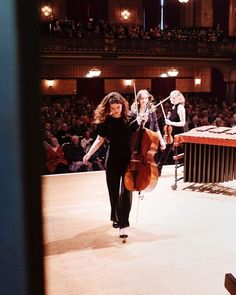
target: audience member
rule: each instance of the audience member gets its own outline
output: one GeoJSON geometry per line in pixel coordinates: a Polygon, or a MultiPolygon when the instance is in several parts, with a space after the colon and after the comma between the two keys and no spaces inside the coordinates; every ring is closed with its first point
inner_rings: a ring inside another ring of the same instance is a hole
{"type": "Polygon", "coordinates": [[[56,136],[60,145],[62,146],[64,143],[72,141],[71,140],[71,135],[69,131],[69,128],[67,123],[62,123],[62,128],[57,132],[56,136]]]}
{"type": "Polygon", "coordinates": [[[81,120],[82,119],[78,118],[75,123],[76,124],[72,126],[69,131],[71,135],[75,135],[80,136],[82,137],[86,130],[86,126],[85,125],[81,120]]]}
{"type": "MultiPolygon", "coordinates": [[[[160,26],[146,30],[141,25],[127,24],[103,22],[103,20],[95,21],[89,21],[85,23],[76,22],[75,20],[61,19],[56,19],[51,21],[51,32],[48,30],[40,30],[45,34],[49,34],[53,37],[84,38],[104,38],[106,45],[104,50],[117,50],[113,44],[114,39],[153,39],[166,41],[167,40],[193,41],[210,42],[219,42],[226,41],[229,39],[223,31],[218,28],[200,28],[196,27],[192,28],[165,28],[161,31],[160,26]]],[[[44,23],[40,24],[43,28],[44,23]]]]}
{"type": "Polygon", "coordinates": [[[45,165],[49,173],[64,173],[68,172],[68,161],[65,159],[63,150],[61,146],[60,146],[56,137],[52,137],[51,141],[51,145],[46,148],[46,161],[45,165]]]}
{"type": "MultiPolygon", "coordinates": [[[[43,98],[41,112],[42,142],[45,150],[51,146],[51,140],[53,136],[57,135],[60,142],[70,142],[69,138],[61,140],[59,135],[63,133],[62,129],[67,130],[72,136],[71,129],[76,136],[84,137],[81,141],[82,147],[86,150],[84,138],[95,138],[97,135],[97,124],[92,125],[91,123],[94,105],[87,97],[78,97],[74,96],[68,97],[50,97],[48,96],[43,98]],[[60,113],[59,119],[58,117],[58,113],[60,113]]],[[[185,94],[186,100],[185,106],[187,122],[188,122],[186,131],[199,126],[213,125],[231,127],[236,126],[236,102],[228,106],[222,99],[204,96],[203,98],[198,95],[192,96],[185,94]]],[[[106,150],[106,145],[104,145],[101,150],[98,150],[91,160],[93,170],[99,170],[104,169],[106,150]]],[[[165,112],[166,113],[171,110],[171,104],[167,102],[164,104],[165,112]]],[[[160,108],[156,108],[158,119],[161,115],[161,111],[160,108]]],[[[133,97],[129,97],[129,101],[133,101],[133,97]]],[[[166,163],[172,163],[171,158],[166,163]]]]}
{"type": "Polygon", "coordinates": [[[44,130],[43,139],[43,146],[45,150],[45,152],[47,148],[51,146],[51,142],[53,135],[50,131],[46,130],[45,132],[44,130]]]}
{"type": "Polygon", "coordinates": [[[87,130],[84,135],[84,136],[81,141],[81,145],[85,153],[87,153],[91,146],[94,140],[91,136],[91,134],[89,130],[87,130]]]}
{"type": "Polygon", "coordinates": [[[80,143],[80,139],[77,135],[73,135],[71,139],[71,143],[68,143],[63,145],[63,149],[65,153],[65,157],[68,161],[69,165],[69,171],[74,172],[88,171],[92,171],[93,170],[91,161],[90,163],[89,161],[88,164],[83,163],[83,158],[85,154],[85,153],[80,143]]]}

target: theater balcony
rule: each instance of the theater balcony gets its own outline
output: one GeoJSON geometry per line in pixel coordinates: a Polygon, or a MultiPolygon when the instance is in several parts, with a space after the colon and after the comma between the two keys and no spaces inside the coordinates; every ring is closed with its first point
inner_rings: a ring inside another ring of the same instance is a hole
{"type": "Polygon", "coordinates": [[[141,39],[121,39],[85,38],[74,39],[72,38],[58,38],[42,37],[40,47],[42,57],[54,57],[58,55],[61,57],[74,57],[81,58],[85,57],[90,58],[105,58],[109,57],[116,58],[122,58],[139,59],[146,58],[163,59],[176,58],[174,59],[183,58],[202,58],[213,59],[217,58],[224,59],[229,59],[233,60],[236,59],[236,41],[232,40],[223,42],[204,42],[192,41],[170,40],[157,40],[149,39],[145,40],[141,39]]]}

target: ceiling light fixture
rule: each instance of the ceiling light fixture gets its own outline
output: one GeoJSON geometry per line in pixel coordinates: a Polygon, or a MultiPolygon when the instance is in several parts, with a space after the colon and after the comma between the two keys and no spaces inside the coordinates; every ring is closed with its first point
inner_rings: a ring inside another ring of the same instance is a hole
{"type": "Polygon", "coordinates": [[[184,4],[189,2],[189,0],[177,0],[181,3],[185,3],[184,4]]]}
{"type": "Polygon", "coordinates": [[[43,15],[46,17],[50,16],[52,13],[52,8],[50,6],[46,5],[44,5],[41,9],[43,15]]]}
{"type": "Polygon", "coordinates": [[[178,74],[179,73],[177,69],[173,68],[171,68],[171,69],[167,71],[168,76],[171,77],[176,77],[178,74]]]}
{"type": "Polygon", "coordinates": [[[128,20],[130,16],[130,14],[129,10],[125,9],[121,11],[121,16],[124,20],[128,20]]]}
{"type": "Polygon", "coordinates": [[[90,70],[89,71],[86,75],[86,77],[92,78],[95,77],[99,77],[101,73],[101,72],[102,71],[97,68],[93,68],[90,70]]]}
{"type": "Polygon", "coordinates": [[[49,87],[53,87],[55,83],[54,80],[46,80],[48,88],[49,87]]]}
{"type": "Polygon", "coordinates": [[[164,78],[168,77],[167,73],[164,73],[160,74],[161,79],[162,78],[164,78]]]}
{"type": "Polygon", "coordinates": [[[131,86],[132,84],[132,80],[130,79],[125,79],[124,82],[126,86],[131,86]]]}
{"type": "Polygon", "coordinates": [[[195,80],[194,81],[196,86],[200,86],[201,84],[201,78],[195,78],[195,80]]]}
{"type": "Polygon", "coordinates": [[[88,73],[86,75],[87,78],[92,78],[93,77],[92,74],[88,73]]]}

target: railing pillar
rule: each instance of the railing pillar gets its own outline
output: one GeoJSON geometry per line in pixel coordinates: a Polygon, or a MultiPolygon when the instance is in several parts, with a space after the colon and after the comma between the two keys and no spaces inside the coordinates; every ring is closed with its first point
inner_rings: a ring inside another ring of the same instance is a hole
{"type": "Polygon", "coordinates": [[[229,106],[230,105],[234,102],[235,102],[235,86],[236,82],[234,81],[226,81],[226,102],[229,106]]]}

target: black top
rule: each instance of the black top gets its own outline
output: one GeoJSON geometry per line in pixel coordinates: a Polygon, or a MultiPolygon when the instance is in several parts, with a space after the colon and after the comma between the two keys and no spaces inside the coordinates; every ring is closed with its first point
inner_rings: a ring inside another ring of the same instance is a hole
{"type": "Polygon", "coordinates": [[[130,154],[130,143],[132,132],[132,130],[128,122],[124,122],[123,118],[116,118],[109,116],[108,116],[105,121],[105,122],[101,124],[99,130],[98,135],[107,139],[109,142],[110,149],[109,149],[111,157],[114,153],[114,155],[125,155],[130,154]]]}
{"type": "MultiPolygon", "coordinates": [[[[171,115],[169,119],[170,119],[170,121],[176,122],[180,122],[180,118],[177,111],[178,110],[178,106],[180,104],[177,104],[176,106],[175,104],[173,111],[172,109],[171,115]]],[[[183,133],[184,132],[184,128],[182,127],[172,126],[172,136],[176,135],[177,134],[183,133]]]]}
{"type": "Polygon", "coordinates": [[[149,112],[148,119],[148,120],[144,126],[145,127],[153,131],[155,131],[155,132],[160,130],[159,127],[156,113],[155,111],[150,113],[149,112]]]}
{"type": "Polygon", "coordinates": [[[84,150],[83,149],[80,144],[79,144],[70,143],[63,147],[65,154],[65,158],[69,160],[69,162],[73,162],[82,161],[85,154],[84,150]]]}

